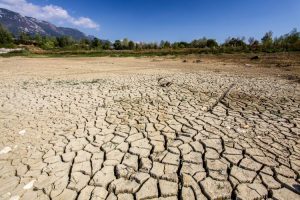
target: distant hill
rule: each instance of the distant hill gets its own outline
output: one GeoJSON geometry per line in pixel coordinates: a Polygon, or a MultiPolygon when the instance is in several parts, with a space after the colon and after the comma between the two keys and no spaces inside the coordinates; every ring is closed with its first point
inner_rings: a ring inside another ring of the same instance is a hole
{"type": "Polygon", "coordinates": [[[25,32],[31,35],[40,34],[40,35],[55,36],[57,37],[62,36],[71,36],[73,39],[78,40],[82,39],[87,38],[87,39],[94,38],[93,36],[87,36],[82,32],[76,29],[63,27],[58,27],[53,24],[46,21],[39,20],[35,18],[24,16],[18,13],[2,8],[0,8],[0,24],[1,24],[11,32],[15,35],[17,35],[21,32],[25,32]]]}

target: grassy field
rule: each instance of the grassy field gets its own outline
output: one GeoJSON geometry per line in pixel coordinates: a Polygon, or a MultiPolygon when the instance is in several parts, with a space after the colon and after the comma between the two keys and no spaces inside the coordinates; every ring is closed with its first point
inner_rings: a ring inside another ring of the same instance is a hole
{"type": "MultiPolygon", "coordinates": [[[[224,54],[254,54],[275,53],[286,53],[284,52],[277,52],[275,51],[271,52],[267,51],[265,52],[254,50],[247,50],[239,48],[206,48],[198,49],[200,48],[177,49],[160,49],[138,50],[78,50],[60,49],[44,50],[37,48],[33,48],[28,46],[22,51],[16,52],[12,52],[5,54],[1,54],[0,56],[5,57],[19,56],[38,57],[81,57],[101,57],[105,56],[116,57],[131,57],[154,56],[183,56],[193,54],[213,54],[217,55],[224,54]]],[[[298,54],[296,52],[292,53],[298,54]]]]}

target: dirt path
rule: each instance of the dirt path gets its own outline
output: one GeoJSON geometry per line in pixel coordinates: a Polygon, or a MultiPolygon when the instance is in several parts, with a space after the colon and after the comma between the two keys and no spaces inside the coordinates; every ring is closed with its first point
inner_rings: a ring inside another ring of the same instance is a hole
{"type": "Polygon", "coordinates": [[[62,200],[77,199],[207,199],[262,199],[266,198],[283,199],[300,199],[300,90],[299,83],[277,77],[276,73],[285,74],[278,69],[260,69],[269,72],[262,76],[257,76],[257,70],[245,68],[231,64],[225,65],[208,60],[200,63],[183,63],[180,59],[144,58],[71,58],[67,59],[49,58],[32,59],[28,58],[0,58],[0,199],[58,199],[62,200]]]}

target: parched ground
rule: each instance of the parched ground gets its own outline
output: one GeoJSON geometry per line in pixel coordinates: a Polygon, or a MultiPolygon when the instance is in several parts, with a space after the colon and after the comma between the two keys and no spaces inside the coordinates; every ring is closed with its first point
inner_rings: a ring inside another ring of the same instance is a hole
{"type": "Polygon", "coordinates": [[[268,68],[203,58],[199,61],[189,58],[182,63],[182,59],[160,58],[0,58],[0,199],[25,200],[43,199],[62,200],[109,199],[107,200],[178,199],[300,199],[300,85],[297,77],[300,66],[291,66],[268,68]]]}

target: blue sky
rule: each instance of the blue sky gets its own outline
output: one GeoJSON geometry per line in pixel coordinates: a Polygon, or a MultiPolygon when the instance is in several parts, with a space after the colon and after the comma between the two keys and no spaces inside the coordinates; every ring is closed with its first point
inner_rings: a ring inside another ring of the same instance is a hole
{"type": "MultiPolygon", "coordinates": [[[[241,36],[261,38],[266,31],[272,30],[276,36],[289,32],[292,28],[296,28],[300,29],[300,0],[96,0],[11,0],[12,3],[19,4],[25,3],[42,8],[50,5],[68,12],[66,17],[62,11],[62,16],[54,16],[47,13],[41,16],[58,25],[75,27],[85,32],[85,33],[94,35],[100,38],[113,40],[125,38],[126,37],[135,41],[158,41],[162,40],[179,41],[188,41],[205,36],[215,38],[221,43],[229,36],[241,36]]],[[[31,15],[29,11],[14,5],[10,5],[15,9],[22,9],[23,14],[31,15]]],[[[31,14],[38,18],[39,14],[31,14]]],[[[2,1],[11,1],[9,0],[0,0],[0,6],[2,1]]]]}

